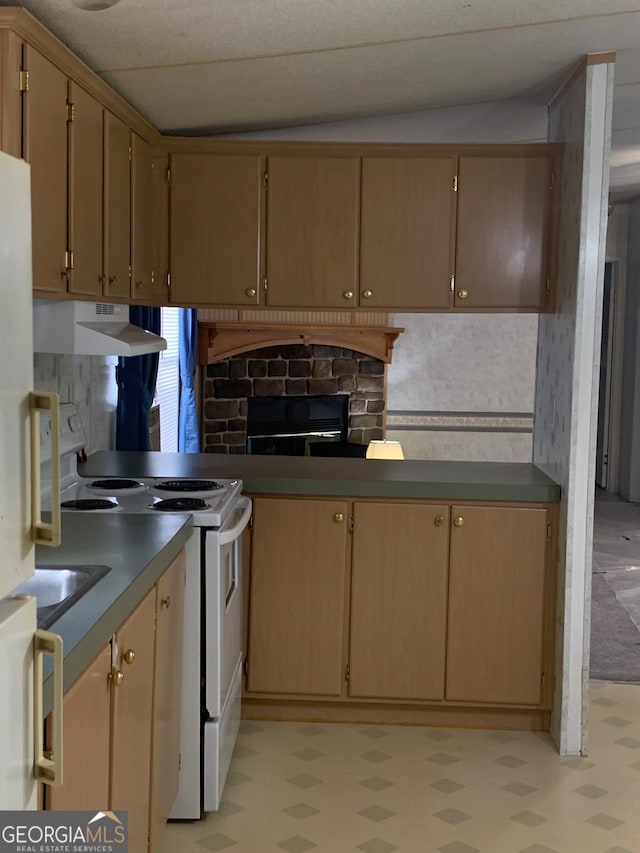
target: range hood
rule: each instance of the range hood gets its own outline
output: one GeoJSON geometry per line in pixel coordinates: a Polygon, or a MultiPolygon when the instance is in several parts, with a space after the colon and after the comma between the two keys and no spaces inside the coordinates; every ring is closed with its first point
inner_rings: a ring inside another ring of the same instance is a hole
{"type": "Polygon", "coordinates": [[[33,300],[34,330],[34,352],[110,356],[132,356],[161,351],[168,347],[165,339],[129,323],[129,305],[75,301],[45,300],[33,300]]]}

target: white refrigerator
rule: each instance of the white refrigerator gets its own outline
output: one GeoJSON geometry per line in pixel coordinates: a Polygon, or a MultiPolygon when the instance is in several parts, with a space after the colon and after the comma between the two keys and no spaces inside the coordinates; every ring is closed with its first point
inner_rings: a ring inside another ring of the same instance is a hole
{"type": "MultiPolygon", "coordinates": [[[[42,756],[41,688],[42,684],[41,655],[56,646],[58,661],[55,679],[61,686],[61,646],[51,641],[57,636],[36,630],[36,600],[28,596],[10,596],[11,590],[34,573],[35,542],[55,544],[59,543],[59,523],[45,523],[40,519],[39,496],[39,409],[49,409],[52,431],[57,428],[57,395],[33,391],[31,219],[30,210],[30,171],[27,164],[0,152],[0,757],[0,810],[37,808],[36,780],[57,783],[55,767],[60,756],[42,756]]],[[[61,753],[61,742],[56,742],[56,752],[61,753]]]]}

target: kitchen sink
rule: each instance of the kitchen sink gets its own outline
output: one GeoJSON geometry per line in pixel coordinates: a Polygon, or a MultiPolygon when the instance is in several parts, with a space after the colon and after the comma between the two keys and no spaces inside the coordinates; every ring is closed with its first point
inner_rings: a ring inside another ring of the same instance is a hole
{"type": "Polygon", "coordinates": [[[34,596],[37,602],[37,623],[39,628],[47,628],[74,604],[92,587],[112,569],[104,565],[83,565],[77,566],[61,565],[59,566],[36,566],[34,575],[14,589],[11,594],[26,594],[34,596]]]}

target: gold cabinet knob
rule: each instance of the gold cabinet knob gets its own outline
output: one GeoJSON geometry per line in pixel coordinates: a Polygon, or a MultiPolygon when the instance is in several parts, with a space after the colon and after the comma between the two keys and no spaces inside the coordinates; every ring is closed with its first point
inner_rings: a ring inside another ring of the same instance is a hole
{"type": "Polygon", "coordinates": [[[129,665],[133,664],[135,659],[135,653],[133,649],[128,649],[122,653],[121,657],[124,662],[129,665]]]}
{"type": "Polygon", "coordinates": [[[255,288],[248,288],[246,289],[245,290],[245,295],[248,297],[255,297],[257,292],[255,288]]]}
{"type": "Polygon", "coordinates": [[[119,687],[122,683],[124,679],[124,673],[120,670],[116,670],[109,673],[108,677],[108,681],[116,687],[119,687]]]}
{"type": "Polygon", "coordinates": [[[444,516],[443,515],[439,515],[435,517],[434,521],[434,525],[438,527],[442,526],[445,520],[444,516]]]}
{"type": "Polygon", "coordinates": [[[343,292],[343,296],[345,300],[350,300],[352,299],[354,295],[353,291],[347,290],[343,292]]]}
{"type": "Polygon", "coordinates": [[[333,518],[334,522],[339,523],[343,522],[344,520],[344,514],[342,513],[336,513],[333,518]]]}
{"type": "Polygon", "coordinates": [[[462,289],[457,292],[458,299],[466,299],[468,296],[468,290],[464,289],[462,289]]]}
{"type": "Polygon", "coordinates": [[[373,292],[370,290],[366,290],[362,292],[362,297],[366,299],[368,299],[372,297],[373,296],[373,292]]]}
{"type": "Polygon", "coordinates": [[[464,518],[460,516],[459,516],[454,519],[454,526],[458,527],[462,527],[464,524],[464,518]]]}
{"type": "Polygon", "coordinates": [[[161,606],[161,608],[166,608],[166,609],[170,608],[171,600],[170,596],[167,596],[162,598],[160,602],[161,606]]]}

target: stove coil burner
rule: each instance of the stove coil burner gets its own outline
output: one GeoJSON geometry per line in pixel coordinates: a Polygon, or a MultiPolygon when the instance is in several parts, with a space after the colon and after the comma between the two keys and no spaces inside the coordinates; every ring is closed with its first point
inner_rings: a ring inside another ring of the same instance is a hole
{"type": "Polygon", "coordinates": [[[178,498],[162,500],[157,502],[152,505],[152,509],[160,511],[173,512],[189,512],[205,510],[209,508],[207,503],[203,499],[185,497],[183,498],[178,498]]]}
{"type": "Polygon", "coordinates": [[[207,480],[185,479],[178,479],[176,480],[166,480],[154,485],[154,489],[161,491],[174,492],[196,492],[213,491],[223,489],[223,485],[214,481],[207,480]]]}
{"type": "Polygon", "coordinates": [[[86,511],[112,509],[117,507],[117,504],[112,501],[104,499],[80,499],[76,500],[72,500],[61,502],[61,508],[81,511],[86,511]]]}
{"type": "Polygon", "coordinates": [[[110,479],[104,479],[91,482],[88,487],[94,489],[99,489],[105,491],[112,491],[128,489],[138,489],[144,485],[137,481],[129,479],[123,479],[114,478],[110,479]]]}

